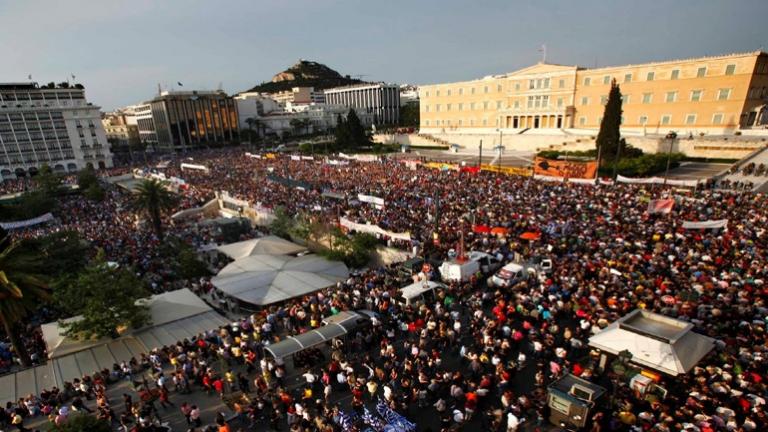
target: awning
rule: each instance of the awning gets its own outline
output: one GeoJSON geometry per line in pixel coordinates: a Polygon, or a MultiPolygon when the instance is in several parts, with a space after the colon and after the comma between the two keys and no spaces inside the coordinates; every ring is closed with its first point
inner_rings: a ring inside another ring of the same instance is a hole
{"type": "Polygon", "coordinates": [[[284,340],[264,348],[275,358],[284,358],[304,350],[330,341],[335,338],[342,336],[350,332],[360,324],[360,320],[368,320],[368,317],[360,313],[345,311],[324,320],[326,324],[321,327],[309,331],[295,336],[290,336],[284,340]]]}

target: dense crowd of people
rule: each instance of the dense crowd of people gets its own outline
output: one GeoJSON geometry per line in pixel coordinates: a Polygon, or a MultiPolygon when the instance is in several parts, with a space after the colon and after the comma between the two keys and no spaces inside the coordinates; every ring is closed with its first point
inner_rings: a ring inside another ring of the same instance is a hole
{"type": "MultiPolygon", "coordinates": [[[[83,382],[8,405],[0,425],[41,413],[51,415],[52,421],[88,396],[96,398],[98,414],[137,431],[175,403],[193,427],[199,427],[200,407],[182,403],[189,391],[207,391],[231,404],[243,429],[348,431],[350,422],[374,421],[368,413],[379,401],[408,418],[435,419],[430,428],[515,431],[524,422],[534,428],[548,422],[546,386],[567,372],[607,387],[612,397],[595,407],[587,426],[593,431],[768,431],[765,405],[768,362],[766,327],[768,199],[758,194],[737,194],[708,189],[686,192],[658,186],[543,183],[524,177],[436,170],[395,161],[360,162],[253,158],[231,149],[194,155],[194,163],[206,166],[208,171],[182,171],[175,160],[159,172],[184,179],[189,186],[179,209],[197,206],[221,190],[256,205],[331,221],[338,215],[396,232],[410,232],[413,241],[389,243],[409,250],[414,246],[444,256],[463,239],[466,249],[487,252],[505,261],[545,257],[553,260],[553,272],[524,279],[512,287],[497,289],[485,286],[481,277],[439,289],[433,301],[411,306],[398,302],[398,290],[404,283],[394,266],[359,271],[334,287],[266,309],[226,327],[169,346],[127,364],[84,378],[83,382]],[[646,400],[609,369],[600,370],[587,338],[637,307],[689,321],[696,331],[716,339],[716,348],[687,375],[660,379],[668,392],[665,398],[646,400]],[[320,326],[322,318],[342,310],[368,309],[380,313],[370,326],[327,351],[311,351],[285,363],[268,357],[263,348],[282,337],[320,326]],[[140,397],[125,403],[122,416],[110,413],[112,402],[96,389],[123,378],[134,381],[140,397]],[[726,229],[684,230],[683,221],[728,220],[726,229]],[[648,214],[649,200],[674,198],[674,207],[669,214],[648,214]],[[359,193],[384,198],[385,206],[368,205],[355,199],[359,193]],[[476,225],[505,228],[505,237],[475,232],[476,225]],[[302,183],[301,189],[266,179],[270,176],[302,183]],[[521,241],[519,235],[535,231],[539,240],[521,241]],[[250,395],[248,399],[229,400],[236,390],[250,395]],[[350,404],[338,405],[341,394],[352,397],[350,404]],[[339,200],[322,192],[346,195],[339,200]],[[432,245],[435,226],[438,243],[432,245]]],[[[92,204],[77,196],[62,199],[59,224],[21,234],[36,235],[66,227],[74,228],[116,260],[159,275],[158,289],[162,289],[163,264],[153,255],[159,241],[126,207],[127,194],[111,190],[105,203],[92,204]]],[[[172,229],[192,242],[215,240],[207,233],[191,235],[196,223],[171,223],[172,229]]],[[[218,427],[228,427],[220,417],[218,427]]]]}

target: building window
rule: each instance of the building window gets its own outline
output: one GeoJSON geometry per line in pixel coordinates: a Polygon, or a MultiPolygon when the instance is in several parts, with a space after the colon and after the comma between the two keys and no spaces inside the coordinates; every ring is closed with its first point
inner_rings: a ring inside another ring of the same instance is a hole
{"type": "Polygon", "coordinates": [[[486,101],[484,102],[483,103],[483,110],[488,110],[488,102],[486,101]]]}
{"type": "Polygon", "coordinates": [[[440,104],[436,104],[435,106],[435,110],[436,112],[440,112],[440,104]]]}
{"type": "Polygon", "coordinates": [[[661,118],[661,124],[664,125],[669,125],[671,122],[671,116],[669,115],[663,115],[661,118]]]}
{"type": "Polygon", "coordinates": [[[602,121],[603,117],[601,116],[597,118],[597,124],[600,125],[602,124],[602,121]]]}
{"type": "Polygon", "coordinates": [[[463,95],[464,91],[463,93],[463,88],[459,88],[458,93],[460,94],[458,95],[463,95]]]}
{"type": "Polygon", "coordinates": [[[514,108],[519,109],[520,107],[520,102],[519,100],[515,100],[514,103],[514,108]]]}
{"type": "Polygon", "coordinates": [[[586,117],[583,116],[579,118],[579,125],[582,126],[586,125],[586,117]]]}
{"type": "Polygon", "coordinates": [[[679,77],[679,70],[675,69],[676,70],[672,70],[670,79],[673,80],[677,80],[679,77]]]}
{"type": "Polygon", "coordinates": [[[436,90],[435,95],[437,97],[441,96],[440,95],[440,91],[438,90],[436,90]]]}
{"type": "Polygon", "coordinates": [[[706,76],[707,68],[705,67],[699,67],[697,70],[697,77],[704,77],[706,76]]]}
{"type": "Polygon", "coordinates": [[[535,80],[531,79],[530,81],[529,79],[529,90],[531,90],[535,88],[535,80]]]}
{"type": "Polygon", "coordinates": [[[603,84],[610,84],[610,79],[611,77],[607,75],[603,77],[603,84]]]}
{"type": "Polygon", "coordinates": [[[690,100],[693,102],[697,102],[701,100],[702,92],[702,90],[692,90],[691,93],[690,100]]]}
{"type": "Polygon", "coordinates": [[[470,89],[470,94],[473,95],[475,94],[475,89],[476,88],[472,87],[470,89]]]}
{"type": "Polygon", "coordinates": [[[735,72],[736,65],[734,64],[729,64],[728,66],[727,64],[725,71],[725,75],[733,75],[735,72]]]}
{"type": "Polygon", "coordinates": [[[425,112],[429,112],[429,105],[426,105],[424,106],[425,112]]]}
{"type": "Polygon", "coordinates": [[[644,104],[648,104],[652,102],[652,93],[643,93],[642,102],[644,104]]]}
{"type": "Polygon", "coordinates": [[[487,126],[487,119],[483,119],[483,126],[487,126]]]}
{"type": "Polygon", "coordinates": [[[520,90],[520,83],[518,82],[516,83],[515,84],[515,90],[518,91],[520,90]]]}
{"type": "Polygon", "coordinates": [[[498,110],[502,108],[502,101],[497,101],[496,104],[496,109],[498,110]]]}
{"type": "Polygon", "coordinates": [[[581,105],[588,105],[589,99],[588,97],[582,97],[581,100],[581,105]]]}
{"type": "Polygon", "coordinates": [[[488,86],[484,86],[484,93],[487,94],[489,90],[489,87],[488,86]]]}
{"type": "Polygon", "coordinates": [[[497,92],[502,92],[502,86],[503,85],[499,84],[497,86],[497,92]]]}
{"type": "Polygon", "coordinates": [[[601,105],[606,105],[608,97],[604,95],[602,96],[601,97],[601,105]]]}
{"type": "Polygon", "coordinates": [[[446,104],[446,111],[451,111],[451,104],[449,103],[450,104],[446,104]]]}
{"type": "Polygon", "coordinates": [[[561,97],[557,99],[557,107],[559,108],[563,107],[564,101],[562,97],[561,97]]]}
{"type": "Polygon", "coordinates": [[[687,116],[686,114],[685,123],[687,125],[694,125],[696,121],[696,114],[688,114],[687,116]]]}
{"type": "Polygon", "coordinates": [[[718,125],[722,124],[723,120],[723,114],[721,113],[716,113],[718,114],[714,114],[712,118],[712,124],[714,125],[718,125]]]}
{"type": "Polygon", "coordinates": [[[461,119],[458,120],[458,125],[461,126],[462,126],[463,122],[463,120],[461,119]]]}
{"type": "Polygon", "coordinates": [[[429,126],[430,125],[430,121],[429,120],[425,120],[425,126],[429,126]]]}
{"type": "Polygon", "coordinates": [[[647,81],[653,81],[655,77],[655,73],[653,72],[648,72],[646,78],[647,81]]]}
{"type": "Polygon", "coordinates": [[[622,95],[621,98],[623,104],[629,104],[630,102],[630,95],[626,94],[627,95],[622,95]]]}
{"type": "Polygon", "coordinates": [[[718,94],[718,100],[728,100],[730,95],[731,89],[719,89],[718,94]]]}
{"type": "Polygon", "coordinates": [[[545,78],[544,81],[544,88],[549,88],[550,86],[550,78],[545,78]]]}
{"type": "Polygon", "coordinates": [[[591,82],[591,77],[585,77],[583,81],[583,85],[586,86],[590,86],[591,82]]]}
{"type": "Polygon", "coordinates": [[[458,103],[458,111],[462,111],[463,109],[463,103],[458,103]]]}
{"type": "Polygon", "coordinates": [[[429,91],[427,91],[429,90],[425,91],[425,97],[429,97],[429,91]]]}
{"type": "Polygon", "coordinates": [[[560,79],[559,82],[559,88],[565,88],[565,81],[564,79],[560,79]]]}
{"type": "Polygon", "coordinates": [[[632,74],[630,73],[626,74],[625,74],[624,78],[624,82],[626,83],[630,83],[632,80],[632,74]]]}
{"type": "Polygon", "coordinates": [[[648,117],[644,115],[639,117],[639,124],[645,126],[648,122],[648,117]]]}
{"type": "Polygon", "coordinates": [[[448,96],[451,96],[451,91],[449,88],[446,92],[447,97],[448,96]]]}
{"type": "Polygon", "coordinates": [[[676,91],[666,92],[666,102],[671,103],[676,101],[677,97],[677,93],[676,91]]]}

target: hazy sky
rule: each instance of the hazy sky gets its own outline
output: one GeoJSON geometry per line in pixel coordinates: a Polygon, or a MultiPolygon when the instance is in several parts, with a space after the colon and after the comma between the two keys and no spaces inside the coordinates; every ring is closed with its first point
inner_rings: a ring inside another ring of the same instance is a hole
{"type": "Polygon", "coordinates": [[[547,44],[549,62],[587,66],[621,64],[756,50],[768,46],[768,0],[533,0],[529,1],[369,0],[125,0],[0,0],[0,82],[25,81],[30,73],[37,82],[63,81],[72,73],[86,87],[88,99],[107,110],[151,98],[159,83],[170,86],[180,80],[186,89],[216,89],[221,82],[228,93],[246,90],[302,58],[321,62],[343,74],[366,75],[363,79],[418,84],[464,80],[510,71],[533,64],[540,59],[539,45],[547,44]]]}

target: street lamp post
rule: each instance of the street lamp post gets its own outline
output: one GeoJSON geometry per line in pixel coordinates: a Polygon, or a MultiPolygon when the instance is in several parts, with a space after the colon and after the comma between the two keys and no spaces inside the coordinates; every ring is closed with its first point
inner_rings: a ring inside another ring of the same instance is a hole
{"type": "Polygon", "coordinates": [[[670,167],[671,160],[671,156],[674,142],[674,138],[670,137],[669,139],[668,137],[669,143],[669,147],[667,157],[666,166],[663,185],[664,184],[666,187],[668,175],[670,167]]]}

